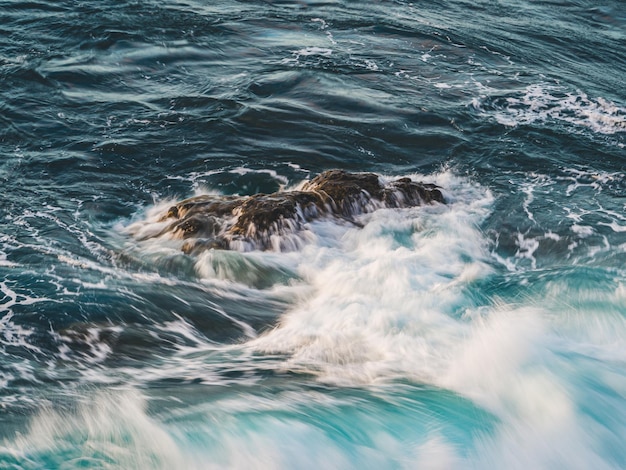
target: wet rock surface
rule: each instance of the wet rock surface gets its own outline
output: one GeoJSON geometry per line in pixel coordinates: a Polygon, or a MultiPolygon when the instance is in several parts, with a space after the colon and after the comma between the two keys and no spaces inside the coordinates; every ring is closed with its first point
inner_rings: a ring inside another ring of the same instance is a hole
{"type": "Polygon", "coordinates": [[[293,248],[293,236],[304,229],[306,223],[325,217],[345,221],[360,226],[352,217],[381,208],[401,208],[433,203],[446,203],[438,185],[414,182],[409,178],[402,178],[383,185],[379,176],[373,173],[351,173],[339,170],[330,170],[322,173],[303,185],[300,190],[248,196],[228,196],[206,195],[186,199],[171,207],[162,217],[160,221],[166,224],[162,231],[151,236],[167,236],[185,240],[182,250],[187,253],[197,253],[207,249],[268,250],[283,250],[293,248]]]}

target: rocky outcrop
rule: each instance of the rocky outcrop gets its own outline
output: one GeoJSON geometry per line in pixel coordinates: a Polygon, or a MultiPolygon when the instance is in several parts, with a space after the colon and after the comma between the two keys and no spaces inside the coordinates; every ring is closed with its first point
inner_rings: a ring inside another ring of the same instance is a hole
{"type": "Polygon", "coordinates": [[[445,203],[439,186],[412,181],[410,178],[402,178],[384,185],[377,174],[369,173],[350,173],[338,170],[324,172],[302,186],[300,190],[248,196],[227,196],[205,195],[184,200],[170,208],[161,218],[166,227],[154,236],[168,236],[185,240],[182,251],[193,253],[207,249],[280,250],[292,248],[293,236],[304,229],[307,223],[323,217],[339,219],[360,226],[354,217],[380,208],[396,208],[409,207],[436,202],[445,203]]]}

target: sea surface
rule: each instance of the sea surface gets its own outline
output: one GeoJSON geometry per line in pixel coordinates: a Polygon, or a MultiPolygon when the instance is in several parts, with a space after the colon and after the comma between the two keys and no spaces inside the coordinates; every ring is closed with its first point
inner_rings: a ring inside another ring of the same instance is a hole
{"type": "Polygon", "coordinates": [[[189,0],[0,1],[0,469],[626,469],[626,6],[622,0],[434,0],[426,2],[321,0],[211,1],[189,0]],[[244,195],[290,190],[328,169],[377,173],[383,181],[404,177],[441,186],[447,203],[403,209],[382,209],[359,216],[357,225],[325,218],[308,224],[299,247],[282,251],[231,251],[212,249],[192,256],[181,252],[181,240],[135,237],[177,201],[199,194],[244,195]]]}

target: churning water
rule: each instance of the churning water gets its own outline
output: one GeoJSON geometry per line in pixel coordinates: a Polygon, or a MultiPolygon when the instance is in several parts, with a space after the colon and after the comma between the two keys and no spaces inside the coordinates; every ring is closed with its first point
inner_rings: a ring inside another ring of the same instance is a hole
{"type": "Polygon", "coordinates": [[[626,14],[622,1],[407,1],[91,1],[26,2],[0,0],[0,217],[0,468],[225,468],[615,469],[626,467],[626,14]],[[293,189],[327,169],[380,174],[381,181],[406,177],[441,186],[447,203],[372,211],[349,223],[324,218],[308,223],[293,250],[212,250],[185,255],[178,239],[137,237],[158,228],[160,215],[176,202],[198,194],[247,195],[293,189]]]}

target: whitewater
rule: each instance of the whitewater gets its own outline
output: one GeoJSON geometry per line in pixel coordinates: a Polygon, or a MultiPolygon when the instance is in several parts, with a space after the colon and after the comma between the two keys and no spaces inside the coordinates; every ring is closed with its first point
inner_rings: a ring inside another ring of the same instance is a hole
{"type": "Polygon", "coordinates": [[[168,0],[164,2],[0,2],[0,182],[0,468],[249,469],[365,468],[474,469],[617,469],[626,467],[626,145],[625,18],[620,2],[434,2],[427,5],[405,2],[205,2],[168,0]],[[438,186],[444,199],[401,208],[374,204],[351,216],[302,218],[295,233],[277,233],[266,246],[243,243],[187,251],[184,238],[164,232],[168,211],[189,198],[208,200],[300,191],[319,175],[333,169],[377,176],[381,186],[405,179],[438,186]]]}

